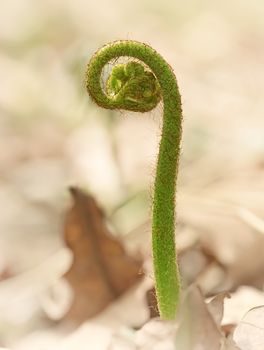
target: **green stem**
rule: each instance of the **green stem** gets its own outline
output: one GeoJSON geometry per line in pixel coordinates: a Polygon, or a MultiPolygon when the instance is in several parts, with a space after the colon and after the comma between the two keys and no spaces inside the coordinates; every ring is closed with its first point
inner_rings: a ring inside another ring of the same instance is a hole
{"type": "Polygon", "coordinates": [[[174,319],[178,304],[180,289],[180,281],[175,246],[175,203],[176,183],[180,150],[182,116],[181,99],[178,88],[176,78],[171,68],[159,53],[146,44],[130,40],[126,41],[116,41],[101,48],[92,58],[88,66],[86,80],[88,92],[98,105],[110,109],[122,109],[145,112],[153,109],[163,98],[163,125],[158,158],[154,190],[152,222],[152,248],[157,299],[161,318],[166,319],[174,319]],[[135,63],[119,64],[113,68],[112,72],[106,83],[106,88],[101,87],[101,76],[104,66],[112,60],[122,56],[127,56],[135,59],[135,63]]]}

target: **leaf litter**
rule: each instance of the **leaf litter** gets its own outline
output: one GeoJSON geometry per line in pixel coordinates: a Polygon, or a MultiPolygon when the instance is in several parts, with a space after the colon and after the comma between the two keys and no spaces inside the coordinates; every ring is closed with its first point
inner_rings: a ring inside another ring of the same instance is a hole
{"type": "Polygon", "coordinates": [[[94,316],[104,309],[107,305],[117,298],[139,281],[142,276],[142,261],[127,255],[121,242],[110,233],[104,221],[104,215],[92,197],[87,195],[82,191],[76,188],[72,188],[71,191],[74,202],[73,207],[66,216],[65,233],[65,241],[67,245],[73,253],[73,263],[69,270],[64,276],[71,286],[74,292],[74,299],[70,309],[65,316],[65,318],[81,322],[90,317],[94,316]]]}
{"type": "MultiPolygon", "coordinates": [[[[191,292],[186,300],[195,305],[215,336],[216,344],[220,336],[218,331],[223,309],[221,305],[222,290],[233,291],[230,299],[225,298],[225,307],[221,330],[228,337],[234,333],[234,339],[242,350],[257,350],[262,348],[263,307],[253,308],[263,304],[263,201],[263,106],[261,95],[263,80],[261,57],[259,46],[258,17],[262,22],[261,13],[250,3],[250,12],[256,11],[256,22],[243,26],[231,12],[241,17],[242,9],[228,2],[227,9],[222,3],[220,12],[212,6],[183,25],[172,34],[178,36],[167,53],[177,52],[177,69],[183,72],[179,79],[185,90],[186,127],[198,121],[205,124],[204,130],[193,127],[192,132],[201,138],[198,145],[187,139],[184,154],[191,155],[185,166],[184,185],[179,192],[177,241],[183,276],[184,287],[197,283],[205,297],[199,297],[200,290],[191,292]],[[215,309],[212,318],[201,301],[206,297],[218,294],[215,309]],[[212,23],[216,24],[226,52],[219,54],[219,40],[212,40],[209,48],[206,41],[214,39],[212,23]],[[235,20],[229,22],[220,14],[224,11],[235,20]],[[213,103],[204,104],[204,95],[212,99],[213,103]],[[198,157],[209,150],[209,157],[198,157]],[[202,37],[203,50],[197,44],[202,37]],[[237,132],[231,134],[224,125],[237,132]],[[259,158],[258,169],[253,165],[259,158]],[[246,167],[240,167],[243,161],[246,167]],[[242,287],[246,284],[254,287],[242,287]]],[[[63,149],[64,133],[53,122],[56,118],[61,124],[72,123],[73,115],[80,121],[93,113],[96,120],[100,117],[93,109],[83,109],[83,100],[78,97],[70,75],[62,63],[72,59],[69,54],[76,57],[77,44],[67,47],[68,39],[58,36],[53,49],[49,42],[39,43],[33,38],[33,47],[28,47],[26,31],[24,25],[32,15],[47,29],[45,19],[51,18],[49,9],[36,10],[37,2],[27,1],[13,7],[13,1],[3,6],[3,49],[11,38],[11,45],[1,55],[1,73],[3,85],[1,92],[1,140],[1,185],[16,180],[15,193],[22,193],[25,201],[14,213],[11,226],[1,224],[1,236],[10,235],[13,255],[20,251],[17,246],[26,246],[26,257],[34,263],[33,250],[39,257],[40,251],[32,241],[40,241],[44,222],[37,219],[38,209],[28,213],[26,199],[37,208],[43,195],[49,193],[49,202],[54,202],[54,195],[67,186],[68,180],[64,178],[65,168],[59,164],[58,184],[54,184],[54,176],[44,176],[51,171],[40,170],[38,174],[6,178],[8,173],[18,175],[18,162],[27,166],[26,159],[39,158],[42,163],[50,157],[57,165],[64,155],[76,174],[77,183],[81,183],[99,192],[102,186],[112,190],[106,193],[116,194],[117,186],[110,165],[106,174],[99,165],[94,181],[88,180],[92,168],[85,166],[88,152],[89,164],[97,165],[95,150],[103,145],[99,143],[87,152],[85,140],[91,137],[82,125],[74,140],[72,133],[67,135],[67,150],[63,149]],[[32,129],[32,135],[17,133],[8,124],[11,119],[16,126],[32,129]],[[18,38],[27,46],[22,58],[14,51],[18,38]],[[22,235],[21,223],[27,215],[38,223],[32,230],[31,219],[25,227],[26,235],[22,235]],[[14,221],[18,221],[18,244],[13,240],[14,221]],[[68,149],[70,143],[76,145],[71,155],[68,149]],[[31,126],[30,119],[42,121],[31,126]],[[50,139],[53,129],[55,144],[50,139]],[[26,176],[29,186],[22,181],[26,176]],[[13,17],[8,17],[8,7],[13,17]],[[37,185],[32,189],[34,178],[37,185]],[[54,147],[58,153],[54,155],[54,147]]],[[[153,284],[150,268],[144,273],[149,276],[147,288],[133,287],[109,304],[96,316],[85,322],[69,336],[67,328],[62,332],[52,324],[41,324],[32,316],[31,322],[26,322],[35,311],[35,301],[42,294],[39,304],[52,319],[58,319],[58,312],[51,312],[42,292],[54,285],[70,266],[68,254],[64,250],[42,265],[35,268],[28,274],[11,275],[0,283],[1,307],[1,333],[13,333],[8,341],[0,334],[0,343],[13,349],[39,349],[78,348],[107,349],[119,345],[119,349],[145,347],[160,335],[168,334],[169,339],[159,340],[158,346],[163,347],[167,344],[174,349],[173,337],[179,328],[153,319],[139,330],[134,329],[148,320],[148,310],[143,300],[144,293],[153,284]],[[22,327],[9,326],[5,316],[21,323],[22,327]],[[21,341],[17,343],[15,335],[18,331],[21,335],[21,341]],[[21,329],[29,328],[21,333],[21,329]]],[[[150,135],[155,134],[154,126],[147,135],[137,135],[149,126],[125,127],[118,133],[122,136],[118,146],[123,182],[128,189],[136,183],[141,190],[142,179],[146,171],[146,158],[152,159],[155,143],[150,135]],[[149,156],[143,153],[147,146],[150,150],[149,156]]],[[[76,2],[59,1],[55,8],[53,2],[50,11],[61,19],[61,11],[67,11],[67,5],[71,10],[65,17],[73,18],[78,25],[73,27],[77,38],[85,37],[83,51],[87,58],[87,34],[96,47],[94,31],[87,31],[87,23],[97,19],[93,12],[100,13],[101,7],[93,3],[91,11],[83,11],[83,3],[77,11],[76,2]]],[[[149,225],[142,230],[138,230],[138,239],[145,253],[145,267],[151,259],[146,238],[150,235],[149,225]]],[[[112,2],[113,12],[129,24],[131,13],[120,6],[120,2],[112,2]]],[[[197,336],[199,324],[194,327],[193,344],[199,344],[204,332],[197,336]]],[[[149,38],[146,25],[138,25],[137,34],[149,38]]],[[[51,219],[45,217],[49,231],[54,232],[51,219]]],[[[188,323],[189,307],[185,311],[182,321],[188,323]]],[[[3,216],[9,204],[3,199],[3,216]]],[[[100,152],[103,165],[110,163],[100,152]]],[[[105,23],[110,22],[108,13],[104,18],[105,23]]],[[[119,34],[107,31],[107,35],[119,36],[119,34]]],[[[57,33],[51,22],[50,30],[57,33]]],[[[172,36],[164,31],[164,38],[172,36]]],[[[46,317],[40,312],[38,319],[46,317]]],[[[159,15],[154,18],[161,24],[159,15]]],[[[157,43],[163,45],[161,37],[157,43]]],[[[6,248],[1,246],[1,254],[6,248]]],[[[108,196],[104,200],[111,202],[108,196]]]]}
{"type": "MultiPolygon", "coordinates": [[[[200,216],[199,206],[192,200],[191,211],[197,214],[187,219],[180,212],[179,221],[178,247],[183,276],[183,283],[189,286],[183,294],[178,316],[175,322],[163,322],[155,318],[149,321],[149,317],[157,317],[157,307],[154,300],[147,306],[146,295],[153,282],[149,268],[149,256],[146,250],[144,279],[142,272],[142,261],[127,255],[121,241],[110,233],[103,213],[93,198],[77,188],[72,188],[73,206],[66,215],[65,240],[73,256],[73,260],[64,277],[71,287],[73,298],[61,318],[62,322],[66,320],[81,325],[76,329],[61,332],[60,327],[49,331],[38,332],[35,337],[40,340],[43,336],[43,345],[48,338],[47,345],[49,349],[69,349],[73,347],[78,350],[86,342],[100,349],[166,349],[197,350],[201,349],[230,350],[236,349],[255,350],[262,340],[262,331],[252,332],[258,336],[256,341],[249,336],[245,336],[245,330],[250,333],[252,327],[258,329],[258,321],[263,311],[261,307],[257,313],[253,313],[250,322],[251,326],[246,328],[243,316],[254,306],[264,304],[263,292],[250,287],[246,291],[240,288],[230,296],[222,290],[235,291],[240,282],[241,274],[234,274],[237,259],[244,251],[239,239],[241,232],[252,239],[247,241],[253,245],[245,257],[244,263],[248,263],[256,249],[255,236],[258,238],[257,243],[262,247],[263,235],[248,223],[240,220],[227,204],[219,201],[212,207],[200,202],[202,214],[200,216]],[[123,282],[118,279],[117,293],[112,293],[105,278],[105,271],[98,267],[98,263],[107,265],[108,278],[118,270],[114,260],[112,265],[107,261],[115,252],[125,276],[123,282]],[[219,216],[223,219],[213,223],[207,233],[208,215],[212,218],[219,216]],[[99,259],[91,253],[91,244],[99,244],[99,259]],[[230,223],[230,215],[234,226],[234,238],[227,234],[230,223]],[[235,258],[227,259],[225,250],[228,245],[235,258]],[[92,222],[82,221],[83,215],[88,216],[92,214],[92,222]],[[94,234],[99,234],[98,243],[91,241],[94,234]],[[93,303],[87,303],[87,294],[92,290],[90,297],[93,303]],[[204,302],[205,296],[215,296],[208,302],[204,302]],[[81,270],[81,275],[75,274],[74,269],[81,270]],[[92,283],[95,288],[90,289],[93,278],[97,281],[92,283]],[[217,276],[216,267],[222,273],[217,276]],[[204,215],[206,207],[210,214],[204,215]],[[126,275],[127,270],[131,272],[130,277],[126,275]],[[150,316],[151,307],[155,312],[150,316]],[[192,285],[194,280],[199,286],[192,285]],[[222,239],[216,237],[222,233],[222,239]],[[94,292],[100,288],[100,293],[94,292]],[[124,268],[125,264],[131,269],[124,268]],[[243,300],[247,301],[243,307],[243,300]]],[[[256,283],[255,275],[261,277],[261,264],[252,264],[244,270],[248,272],[248,284],[259,287],[260,283],[256,283]]],[[[34,334],[13,345],[14,349],[33,349],[34,334]]],[[[0,284],[0,295],[5,283],[10,282],[6,280],[0,284]]],[[[42,307],[47,309],[47,305],[42,299],[42,307]]],[[[51,319],[61,319],[55,317],[50,314],[51,319]]],[[[186,207],[190,208],[190,203],[186,207]]]]}

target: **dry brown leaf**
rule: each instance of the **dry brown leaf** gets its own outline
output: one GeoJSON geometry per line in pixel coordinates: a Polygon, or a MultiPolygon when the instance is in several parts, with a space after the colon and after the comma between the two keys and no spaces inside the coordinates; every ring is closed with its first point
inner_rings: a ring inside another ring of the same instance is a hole
{"type": "Polygon", "coordinates": [[[64,318],[81,322],[86,319],[95,315],[105,308],[108,304],[141,279],[140,270],[142,266],[142,262],[127,255],[121,242],[110,234],[106,226],[103,213],[98,207],[94,199],[80,190],[72,187],[71,191],[74,201],[74,205],[67,215],[65,227],[65,240],[68,247],[72,250],[74,257],[73,263],[70,269],[65,275],[74,291],[74,299],[70,309],[64,318]]]}

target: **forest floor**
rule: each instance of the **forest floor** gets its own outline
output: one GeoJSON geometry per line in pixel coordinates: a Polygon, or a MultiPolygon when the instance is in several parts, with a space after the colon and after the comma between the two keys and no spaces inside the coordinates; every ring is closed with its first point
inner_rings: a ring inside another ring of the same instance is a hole
{"type": "Polygon", "coordinates": [[[16,350],[77,349],[108,350],[197,350],[263,350],[264,338],[264,135],[263,15],[264,5],[258,1],[239,5],[235,0],[217,3],[207,0],[198,9],[195,0],[186,3],[138,1],[128,2],[100,0],[96,2],[49,0],[43,2],[11,0],[0,5],[0,207],[0,346],[16,350]],[[178,182],[176,239],[183,289],[176,320],[172,322],[159,321],[153,287],[150,220],[152,188],[162,121],[162,104],[147,115],[101,110],[90,101],[85,90],[84,77],[86,65],[94,51],[107,42],[117,39],[134,39],[148,43],[163,55],[175,71],[182,96],[184,118],[182,148],[178,182]],[[94,241],[100,249],[94,252],[94,241]]]}

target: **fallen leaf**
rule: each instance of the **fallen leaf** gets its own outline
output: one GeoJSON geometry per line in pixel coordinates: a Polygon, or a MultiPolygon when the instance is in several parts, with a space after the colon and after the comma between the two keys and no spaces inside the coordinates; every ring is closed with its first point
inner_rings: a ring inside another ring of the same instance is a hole
{"type": "MultiPolygon", "coordinates": [[[[43,293],[63,276],[71,264],[72,258],[70,251],[66,248],[61,249],[37,266],[28,271],[26,271],[15,276],[5,280],[0,283],[0,302],[1,316],[2,320],[6,318],[11,322],[21,322],[20,319],[25,320],[25,314],[19,313],[16,311],[21,307],[25,307],[29,311],[33,300],[42,293],[43,293]],[[8,299],[9,303],[6,302],[8,299]]],[[[31,313],[28,317],[32,318],[31,313]]]]}
{"type": "Polygon", "coordinates": [[[223,311],[223,300],[226,295],[223,293],[217,296],[208,303],[205,302],[200,290],[196,285],[192,285],[182,293],[181,301],[175,321],[166,321],[158,319],[153,319],[148,322],[133,336],[130,334],[120,334],[119,339],[117,337],[111,345],[111,350],[120,350],[122,345],[122,349],[130,350],[134,349],[143,350],[239,350],[232,340],[225,337],[225,335],[221,330],[220,324],[223,311]]]}
{"type": "MultiPolygon", "coordinates": [[[[175,350],[174,341],[176,327],[176,323],[172,321],[166,321],[158,319],[153,319],[145,324],[142,329],[137,332],[135,339],[136,349],[141,350],[175,350]]],[[[116,350],[115,346],[113,346],[113,350],[116,350]]],[[[182,350],[187,350],[183,348],[183,349],[179,348],[182,350]]]]}
{"type": "Polygon", "coordinates": [[[257,306],[264,305],[264,295],[263,291],[260,291],[255,288],[246,286],[241,286],[236,292],[231,294],[231,298],[225,300],[225,308],[223,320],[223,324],[238,324],[244,315],[251,309],[257,306]]]}
{"type": "Polygon", "coordinates": [[[227,293],[221,293],[215,296],[209,303],[205,303],[204,299],[200,290],[196,285],[191,285],[187,290],[180,306],[179,312],[176,318],[179,323],[179,327],[176,332],[175,337],[175,349],[186,350],[213,350],[240,350],[234,343],[232,338],[226,338],[225,334],[222,332],[221,325],[224,308],[224,299],[230,295],[227,293]]]}
{"type": "Polygon", "coordinates": [[[77,188],[71,188],[71,193],[74,199],[74,203],[72,208],[67,215],[65,227],[65,240],[67,245],[72,251],[74,256],[73,263],[69,271],[65,275],[65,277],[73,288],[74,296],[72,306],[64,318],[81,322],[88,318],[93,316],[101,311],[112,301],[121,295],[141,278],[140,271],[142,267],[142,262],[127,255],[121,242],[110,234],[105,222],[103,213],[97,205],[94,199],[77,188]]]}
{"type": "Polygon", "coordinates": [[[229,293],[223,292],[224,293],[220,293],[213,298],[211,300],[207,305],[208,310],[212,316],[216,324],[217,324],[220,328],[223,317],[224,311],[224,299],[229,298],[231,297],[229,293]]]}
{"type": "MultiPolygon", "coordinates": [[[[25,337],[17,342],[12,342],[12,349],[21,350],[34,350],[38,349],[61,350],[83,350],[86,343],[90,350],[110,350],[111,343],[117,341],[116,336],[119,331],[129,333],[131,339],[131,334],[135,334],[135,329],[139,324],[143,324],[149,319],[149,314],[145,300],[145,295],[146,291],[149,287],[149,283],[145,279],[143,282],[136,285],[131,288],[108,306],[105,310],[96,316],[84,322],[76,328],[69,327],[58,323],[56,327],[40,328],[30,333],[25,337]]],[[[124,346],[121,350],[127,350],[124,346]]]]}
{"type": "Polygon", "coordinates": [[[252,309],[246,313],[246,314],[240,322],[234,332],[234,339],[239,346],[240,346],[241,350],[263,350],[264,346],[264,306],[260,306],[252,309]]]}
{"type": "MultiPolygon", "coordinates": [[[[203,273],[198,276],[194,276],[202,289],[204,293],[211,295],[220,292],[224,290],[233,291],[240,285],[251,285],[261,289],[264,281],[263,270],[264,257],[262,253],[264,248],[264,236],[260,229],[263,225],[260,210],[244,207],[241,202],[236,201],[235,194],[232,202],[231,196],[222,189],[221,196],[215,195],[208,190],[202,194],[194,196],[186,195],[180,196],[179,215],[179,219],[181,223],[186,225],[196,231],[199,244],[202,248],[202,252],[208,252],[215,259],[215,269],[218,273],[213,273],[214,278],[206,276],[208,265],[205,265],[206,268],[203,273]]],[[[255,203],[260,196],[252,196],[250,203],[255,203]]],[[[258,207],[261,208],[261,202],[258,207]]]]}
{"type": "MultiPolygon", "coordinates": [[[[204,301],[201,291],[194,284],[188,288],[184,297],[178,313],[177,318],[179,321],[179,327],[175,335],[175,341],[176,349],[180,349],[184,350],[195,349],[212,350],[210,349],[220,350],[223,336],[220,331],[219,327],[204,301]]],[[[217,306],[222,309],[221,302],[217,306]]],[[[213,312],[216,313],[216,308],[213,312]]]]}

